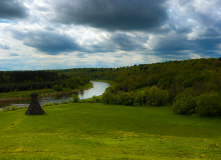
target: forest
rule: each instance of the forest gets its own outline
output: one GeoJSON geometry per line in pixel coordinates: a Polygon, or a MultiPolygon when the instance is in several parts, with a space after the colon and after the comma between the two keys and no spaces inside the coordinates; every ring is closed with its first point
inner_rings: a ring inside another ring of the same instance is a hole
{"type": "Polygon", "coordinates": [[[90,68],[61,70],[57,72],[61,75],[75,76],[88,75],[90,79],[97,80],[101,79],[114,81],[114,84],[106,90],[102,97],[102,102],[109,104],[137,105],[148,106],[160,106],[171,105],[174,113],[207,116],[214,116],[221,115],[221,58],[210,58],[208,59],[203,58],[199,59],[192,59],[180,61],[173,61],[151,64],[142,64],[129,67],[111,68],[90,68]]]}
{"type": "Polygon", "coordinates": [[[29,90],[47,88],[53,88],[58,91],[62,91],[62,88],[70,88],[74,89],[81,85],[85,85],[91,80],[108,80],[113,82],[111,86],[107,88],[102,97],[102,102],[108,104],[115,104],[133,106],[172,106],[173,113],[183,114],[187,114],[203,116],[221,116],[221,58],[202,58],[200,59],[193,59],[178,61],[173,61],[150,64],[143,64],[125,67],[115,68],[78,68],[58,70],[38,71],[22,71],[0,72],[0,92],[5,92],[25,90],[29,90]]]}
{"type": "Polygon", "coordinates": [[[63,88],[68,88],[75,89],[88,83],[89,83],[90,80],[88,76],[84,75],[76,77],[72,77],[63,75],[59,76],[57,72],[53,71],[1,71],[0,74],[0,93],[7,92],[18,91],[35,90],[37,89],[52,88],[58,91],[62,91],[63,88]]]}

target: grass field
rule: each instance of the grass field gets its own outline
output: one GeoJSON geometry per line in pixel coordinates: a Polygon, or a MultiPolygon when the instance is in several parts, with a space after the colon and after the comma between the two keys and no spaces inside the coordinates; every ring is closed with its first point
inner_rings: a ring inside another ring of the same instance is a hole
{"type": "Polygon", "coordinates": [[[81,103],[83,104],[69,104],[44,107],[46,114],[37,116],[28,116],[24,115],[27,108],[23,108],[15,111],[5,112],[0,112],[0,160],[13,159],[32,159],[37,160],[41,159],[45,160],[70,159],[80,159],[91,160],[96,159],[133,160],[163,159],[167,160],[176,159],[205,159],[218,160],[221,156],[221,117],[211,118],[206,118],[190,116],[186,116],[173,114],[169,107],[130,107],[113,105],[95,104],[81,103]]]}

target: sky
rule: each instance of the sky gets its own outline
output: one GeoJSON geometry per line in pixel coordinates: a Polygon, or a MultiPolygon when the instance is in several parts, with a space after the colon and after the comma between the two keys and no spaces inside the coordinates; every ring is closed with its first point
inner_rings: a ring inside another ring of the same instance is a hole
{"type": "Polygon", "coordinates": [[[159,0],[155,1],[151,0],[0,0],[0,71],[17,70],[37,70],[54,69],[85,68],[116,67],[129,66],[141,64],[200,58],[221,57],[221,0],[159,0]]]}

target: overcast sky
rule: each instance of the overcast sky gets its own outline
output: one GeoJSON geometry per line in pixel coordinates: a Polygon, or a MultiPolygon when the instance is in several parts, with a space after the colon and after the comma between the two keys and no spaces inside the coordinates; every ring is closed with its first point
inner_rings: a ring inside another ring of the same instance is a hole
{"type": "Polygon", "coordinates": [[[198,58],[221,57],[221,0],[113,0],[0,0],[0,70],[31,70],[54,69],[61,69],[81,67],[112,67],[129,66],[139,64],[198,58]]]}

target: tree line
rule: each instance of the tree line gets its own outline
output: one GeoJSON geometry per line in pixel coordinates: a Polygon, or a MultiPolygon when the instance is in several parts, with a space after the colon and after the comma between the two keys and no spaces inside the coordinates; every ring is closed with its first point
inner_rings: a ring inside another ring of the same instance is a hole
{"type": "Polygon", "coordinates": [[[192,59],[180,61],[172,61],[160,63],[135,65],[130,67],[110,68],[90,68],[72,69],[60,71],[60,74],[73,75],[87,75],[92,79],[96,80],[97,79],[110,80],[114,81],[114,85],[107,89],[103,96],[103,102],[106,103],[130,105],[145,105],[158,106],[171,105],[174,112],[182,114],[194,114],[206,116],[221,115],[221,97],[220,99],[221,91],[221,58],[210,58],[208,59],[202,58],[200,59],[192,59]]]}
{"type": "Polygon", "coordinates": [[[150,64],[143,64],[131,66],[115,68],[77,68],[60,70],[46,71],[32,71],[0,72],[0,92],[6,92],[16,90],[22,90],[48,88],[53,88],[59,91],[65,87],[68,88],[76,88],[80,85],[85,85],[91,80],[110,80],[114,82],[112,86],[108,88],[103,95],[103,102],[110,104],[136,105],[159,106],[171,105],[174,113],[185,114],[193,114],[207,116],[221,115],[221,58],[210,58],[208,59],[203,58],[199,59],[192,59],[180,61],[173,61],[150,64]]]}
{"type": "Polygon", "coordinates": [[[55,71],[50,71],[44,70],[46,71],[0,71],[0,93],[4,92],[19,91],[31,90],[49,88],[53,88],[58,91],[62,91],[64,87],[65,88],[77,89],[80,85],[81,86],[88,84],[90,80],[88,76],[84,75],[76,77],[72,76],[64,75],[60,75],[55,71]]]}

